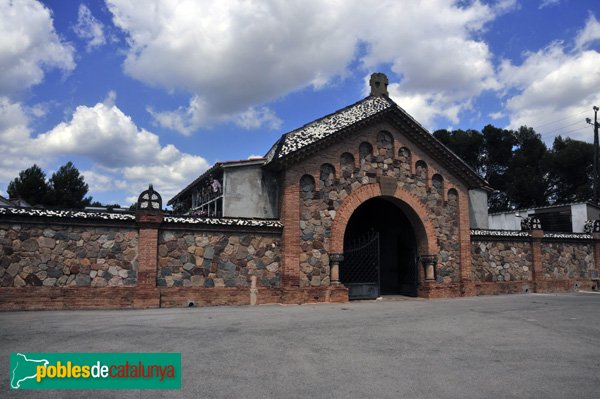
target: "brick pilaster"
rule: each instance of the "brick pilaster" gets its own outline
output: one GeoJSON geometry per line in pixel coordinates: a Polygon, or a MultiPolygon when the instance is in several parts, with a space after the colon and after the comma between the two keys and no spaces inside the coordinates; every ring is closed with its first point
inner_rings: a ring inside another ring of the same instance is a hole
{"type": "Polygon", "coordinates": [[[158,262],[158,239],[159,227],[163,219],[163,213],[152,213],[138,212],[135,216],[139,226],[138,259],[138,277],[137,286],[141,288],[147,288],[156,287],[157,270],[158,262]]]}
{"type": "Polygon", "coordinates": [[[594,267],[596,271],[600,272],[600,233],[596,232],[593,233],[594,251],[594,267]]]}
{"type": "Polygon", "coordinates": [[[532,260],[533,272],[532,270],[533,291],[537,293],[541,282],[543,281],[542,258],[541,242],[544,235],[543,230],[531,230],[531,240],[532,260]]]}
{"type": "Polygon", "coordinates": [[[284,227],[282,235],[282,286],[300,286],[299,258],[300,248],[300,195],[299,178],[292,174],[286,174],[283,190],[281,205],[281,221],[284,227]]]}
{"type": "Polygon", "coordinates": [[[461,295],[466,296],[473,296],[475,293],[472,277],[471,241],[470,230],[469,203],[467,191],[465,190],[461,198],[459,198],[459,216],[458,214],[459,228],[460,256],[460,269],[461,291],[461,295]]]}

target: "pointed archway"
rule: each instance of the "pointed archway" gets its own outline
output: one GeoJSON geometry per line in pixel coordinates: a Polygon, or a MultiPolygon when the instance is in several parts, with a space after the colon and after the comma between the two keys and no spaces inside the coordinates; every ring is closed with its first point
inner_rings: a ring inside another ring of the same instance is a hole
{"type": "MultiPolygon", "coordinates": [[[[424,205],[410,193],[398,187],[392,195],[383,196],[379,184],[369,184],[359,188],[346,197],[336,213],[331,230],[330,252],[334,260],[340,258],[344,252],[345,244],[349,243],[354,235],[365,229],[377,228],[381,231],[387,230],[384,238],[387,242],[385,250],[380,255],[384,257],[386,262],[385,281],[381,286],[383,290],[397,293],[415,290],[418,284],[423,281],[423,274],[414,259],[420,256],[438,254],[439,250],[435,238],[435,231],[424,205]],[[373,213],[381,206],[385,206],[386,211],[390,213],[392,217],[386,220],[385,214],[381,217],[372,217],[373,213]],[[408,271],[414,271],[416,280],[410,284],[399,275],[408,271]],[[402,241],[403,250],[395,252],[394,241],[398,246],[398,240],[402,241]],[[396,262],[400,262],[405,266],[412,269],[400,270],[396,262]],[[400,223],[399,229],[394,227],[394,223],[400,223]],[[374,219],[371,223],[367,219],[374,219]],[[344,239],[348,233],[348,239],[344,239]]],[[[332,271],[332,281],[335,281],[339,271],[332,271]]]]}
{"type": "Polygon", "coordinates": [[[372,298],[381,295],[396,295],[417,296],[418,279],[416,239],[412,225],[407,217],[396,203],[396,198],[382,196],[369,199],[360,205],[354,212],[348,222],[344,236],[344,260],[340,266],[340,280],[349,290],[350,299],[367,297],[370,289],[372,298]],[[361,285],[361,279],[372,280],[366,287],[361,285]]]}

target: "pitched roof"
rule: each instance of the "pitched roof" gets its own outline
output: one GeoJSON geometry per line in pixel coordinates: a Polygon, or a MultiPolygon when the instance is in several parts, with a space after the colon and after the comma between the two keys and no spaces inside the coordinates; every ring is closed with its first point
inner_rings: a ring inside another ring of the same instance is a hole
{"type": "Polygon", "coordinates": [[[390,107],[391,103],[382,97],[370,96],[356,103],[310,123],[300,128],[285,134],[282,137],[271,149],[265,157],[268,163],[274,159],[280,159],[311,144],[315,143],[353,124],[390,107]]]}
{"type": "Polygon", "coordinates": [[[265,156],[267,165],[274,167],[278,165],[288,165],[317,151],[324,145],[341,140],[343,136],[373,121],[377,121],[383,118],[395,125],[400,131],[419,145],[443,166],[463,179],[469,188],[482,188],[490,190],[489,183],[475,172],[470,166],[437,139],[419,123],[387,96],[376,96],[372,95],[358,102],[285,134],[277,141],[265,156]]]}

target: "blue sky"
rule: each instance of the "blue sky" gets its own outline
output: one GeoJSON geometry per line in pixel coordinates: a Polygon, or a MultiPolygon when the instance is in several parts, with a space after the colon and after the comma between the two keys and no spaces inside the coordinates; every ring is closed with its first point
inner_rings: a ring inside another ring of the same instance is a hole
{"type": "Polygon", "coordinates": [[[338,0],[277,1],[273,0],[183,1],[134,0],[80,1],[0,0],[0,119],[0,195],[6,195],[6,186],[19,172],[37,162],[49,176],[60,166],[71,159],[90,185],[90,195],[102,202],[129,205],[150,182],[167,200],[215,162],[264,155],[281,134],[363,98],[367,93],[367,78],[374,71],[387,73],[391,97],[429,130],[444,128],[480,129],[487,124],[503,127],[533,126],[550,146],[557,134],[591,142],[593,129],[584,120],[593,116],[592,106],[600,103],[600,4],[597,0],[398,1],[338,0]]]}

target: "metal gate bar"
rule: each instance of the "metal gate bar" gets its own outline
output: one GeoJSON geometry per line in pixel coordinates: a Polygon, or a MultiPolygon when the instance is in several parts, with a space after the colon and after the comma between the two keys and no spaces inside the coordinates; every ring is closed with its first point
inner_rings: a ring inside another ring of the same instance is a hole
{"type": "Polygon", "coordinates": [[[380,279],[379,232],[371,231],[366,234],[351,242],[348,249],[344,252],[344,259],[341,264],[340,271],[340,280],[349,290],[349,299],[371,299],[379,297],[380,293],[380,279]]]}

